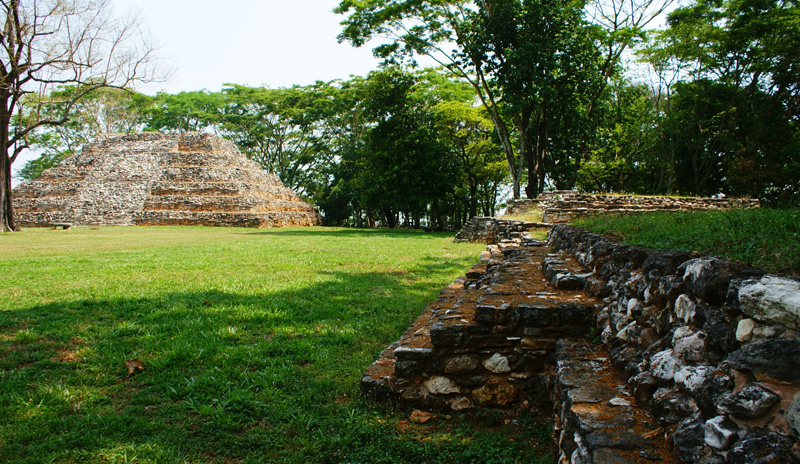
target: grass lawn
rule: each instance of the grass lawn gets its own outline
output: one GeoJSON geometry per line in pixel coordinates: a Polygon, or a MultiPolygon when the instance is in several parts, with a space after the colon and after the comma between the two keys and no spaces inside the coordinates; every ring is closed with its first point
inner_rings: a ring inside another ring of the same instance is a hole
{"type": "Polygon", "coordinates": [[[404,231],[303,228],[264,230],[188,227],[110,227],[63,230],[33,229],[0,237],[0,462],[152,463],[261,462],[548,462],[548,429],[529,417],[507,426],[502,417],[487,412],[476,420],[458,416],[438,418],[424,426],[408,422],[408,412],[395,412],[364,400],[357,391],[362,372],[386,345],[394,342],[438,292],[476,261],[483,245],[451,243],[451,235],[404,231]],[[129,376],[125,361],[140,360],[144,369],[129,376]]]}
{"type": "Polygon", "coordinates": [[[622,216],[616,215],[597,216],[576,221],[575,225],[600,233],[616,235],[626,242],[663,249],[678,249],[716,256],[762,268],[770,272],[800,275],[800,208],[782,209],[756,208],[698,212],[654,213],[622,216]]]}

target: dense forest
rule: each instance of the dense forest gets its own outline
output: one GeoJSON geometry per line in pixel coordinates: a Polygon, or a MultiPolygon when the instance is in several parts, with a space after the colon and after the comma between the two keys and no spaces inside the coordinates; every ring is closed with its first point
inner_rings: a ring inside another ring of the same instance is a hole
{"type": "MultiPolygon", "coordinates": [[[[344,16],[341,39],[359,47],[376,36],[394,37],[374,49],[387,63],[367,76],[278,89],[230,84],[219,91],[200,91],[150,96],[111,88],[95,90],[70,107],[68,122],[31,133],[31,145],[43,150],[42,157],[23,166],[17,174],[27,180],[73,153],[99,133],[140,131],[209,131],[230,139],[248,156],[319,207],[327,225],[454,228],[473,215],[493,215],[504,197],[535,196],[546,189],[578,189],[591,192],[621,192],[641,194],[753,196],[775,205],[795,205],[800,197],[800,9],[796,0],[696,0],[671,10],[663,28],[647,30],[670,4],[526,0],[463,2],[343,1],[336,10],[344,16]],[[431,57],[441,66],[422,69],[415,65],[419,56],[431,57]]],[[[60,98],[77,90],[67,86],[40,96],[41,106],[57,107],[60,98]]]]}

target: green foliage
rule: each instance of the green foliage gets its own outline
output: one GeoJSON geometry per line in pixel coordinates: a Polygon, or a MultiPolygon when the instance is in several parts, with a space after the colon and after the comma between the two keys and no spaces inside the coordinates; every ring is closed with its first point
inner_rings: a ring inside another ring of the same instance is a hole
{"type": "Polygon", "coordinates": [[[362,374],[382,349],[398,338],[440,290],[476,261],[482,245],[451,243],[452,236],[418,231],[299,228],[264,230],[188,227],[116,228],[35,229],[3,238],[6,250],[0,258],[0,444],[0,461],[7,463],[73,462],[91,463],[136,461],[157,463],[258,462],[549,462],[549,439],[538,422],[488,428],[468,419],[440,417],[423,426],[407,423],[407,413],[389,411],[364,400],[357,387],[362,374]],[[124,361],[139,358],[145,369],[129,377],[124,361]]]}
{"type": "Polygon", "coordinates": [[[676,249],[699,252],[703,254],[722,257],[775,272],[800,275],[800,208],[781,209],[757,208],[757,209],[698,212],[659,213],[624,216],[603,216],[577,221],[576,225],[601,233],[612,233],[622,237],[625,242],[663,249],[676,249]]]}

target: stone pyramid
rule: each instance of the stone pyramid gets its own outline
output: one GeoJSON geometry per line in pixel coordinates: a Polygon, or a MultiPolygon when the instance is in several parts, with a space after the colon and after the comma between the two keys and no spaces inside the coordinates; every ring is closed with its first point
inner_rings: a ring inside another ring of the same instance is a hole
{"type": "Polygon", "coordinates": [[[231,141],[206,133],[164,134],[156,132],[105,136],[84,147],[81,153],[64,160],[59,166],[45,170],[38,178],[21,184],[12,191],[17,222],[22,226],[45,226],[57,223],[70,223],[74,225],[203,225],[257,227],[310,226],[320,224],[320,218],[313,206],[305,202],[294,192],[283,185],[277,176],[267,173],[255,162],[244,157],[231,141]]]}

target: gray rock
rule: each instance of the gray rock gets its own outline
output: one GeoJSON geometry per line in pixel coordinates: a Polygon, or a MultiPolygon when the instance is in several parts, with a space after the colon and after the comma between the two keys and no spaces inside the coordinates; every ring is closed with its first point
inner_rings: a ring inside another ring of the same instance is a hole
{"type": "Polygon", "coordinates": [[[697,463],[706,453],[706,448],[704,436],[704,422],[698,417],[692,417],[679,424],[672,437],[675,453],[681,463],[697,463]]]}
{"type": "Polygon", "coordinates": [[[651,372],[656,379],[664,381],[672,381],[676,372],[677,372],[684,367],[683,365],[674,354],[672,350],[664,350],[653,355],[650,360],[651,372]]]}
{"type": "Polygon", "coordinates": [[[776,322],[796,330],[800,328],[800,281],[783,277],[771,275],[767,275],[756,281],[746,281],[739,290],[739,299],[743,313],[765,322],[776,322]]]}
{"type": "Polygon", "coordinates": [[[683,294],[678,297],[675,301],[674,306],[674,312],[677,318],[687,323],[691,322],[695,316],[696,312],[696,306],[689,296],[683,294]]]}
{"type": "Polygon", "coordinates": [[[428,391],[432,394],[440,394],[444,395],[454,393],[458,393],[462,390],[448,378],[441,376],[436,376],[427,380],[424,384],[428,391]]]}
{"type": "Polygon", "coordinates": [[[694,399],[676,389],[671,389],[661,388],[654,393],[652,401],[653,407],[653,412],[657,414],[662,420],[668,424],[676,424],[695,414],[699,410],[694,399]]]}
{"type": "Polygon", "coordinates": [[[569,390],[567,394],[572,404],[581,403],[604,403],[615,397],[616,393],[611,389],[607,387],[595,386],[583,386],[581,387],[569,390]]]}
{"type": "Polygon", "coordinates": [[[751,371],[758,377],[765,376],[780,382],[793,383],[800,381],[800,340],[790,339],[778,339],[753,342],[732,353],[728,356],[727,363],[735,369],[751,371]]]}
{"type": "Polygon", "coordinates": [[[455,374],[459,375],[471,373],[480,366],[478,360],[471,356],[463,355],[452,358],[445,364],[444,372],[447,374],[455,374]]]}
{"type": "Polygon", "coordinates": [[[717,370],[715,367],[709,366],[688,366],[683,368],[675,374],[674,379],[675,383],[693,395],[699,394],[705,384],[708,377],[717,370]]]}
{"type": "Polygon", "coordinates": [[[734,447],[728,454],[728,463],[733,464],[766,464],[789,463],[793,462],[791,450],[792,445],[790,440],[786,437],[775,434],[766,434],[768,435],[747,437],[734,447]]]}
{"type": "Polygon", "coordinates": [[[508,359],[497,352],[488,359],[484,361],[484,367],[488,370],[494,373],[506,373],[511,370],[508,359]]]}
{"type": "Polygon", "coordinates": [[[453,324],[447,325],[440,322],[437,322],[431,325],[430,333],[431,341],[434,346],[453,347],[461,346],[464,336],[464,326],[459,324],[453,324]]]}
{"type": "Polygon", "coordinates": [[[738,437],[739,427],[726,416],[718,416],[707,421],[704,427],[704,438],[706,445],[718,450],[728,450],[738,437]]]}
{"type": "Polygon", "coordinates": [[[674,352],[675,356],[683,361],[690,362],[702,362],[707,359],[705,341],[706,334],[703,332],[699,332],[690,336],[682,338],[675,343],[674,352]]]}
{"type": "Polygon", "coordinates": [[[743,419],[756,419],[764,416],[776,405],[781,401],[780,396],[774,392],[760,385],[751,384],[745,387],[740,391],[725,398],[719,405],[719,410],[738,418],[743,419]]]}

